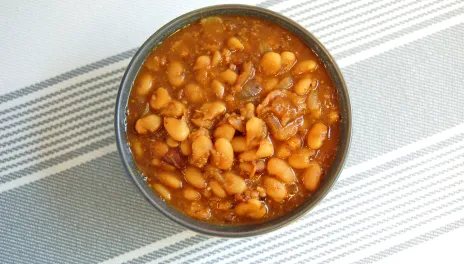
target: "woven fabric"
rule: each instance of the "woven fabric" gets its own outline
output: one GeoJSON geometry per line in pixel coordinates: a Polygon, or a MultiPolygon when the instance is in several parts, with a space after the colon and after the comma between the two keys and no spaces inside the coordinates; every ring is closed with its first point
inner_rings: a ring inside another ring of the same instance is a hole
{"type": "MultiPolygon", "coordinates": [[[[116,149],[113,122],[116,93],[124,70],[137,47],[120,49],[111,56],[89,64],[76,64],[73,70],[63,72],[46,72],[47,80],[37,79],[26,86],[12,88],[26,69],[2,64],[0,106],[0,261],[4,263],[320,263],[382,263],[446,235],[462,231],[464,224],[464,113],[464,1],[442,0],[433,1],[347,0],[281,1],[269,0],[255,4],[289,16],[315,34],[333,55],[341,68],[348,86],[353,109],[353,135],[350,153],[344,170],[332,191],[315,209],[298,221],[275,232],[257,237],[241,239],[224,239],[208,237],[191,232],[164,217],[149,204],[126,175],[116,149]],[[7,76],[4,72],[19,72],[7,76]]],[[[150,17],[158,27],[183,12],[207,5],[208,2],[183,4],[178,1],[158,4],[163,15],[150,17]]],[[[2,15],[0,19],[2,30],[18,27],[2,15]]],[[[11,47],[1,43],[2,56],[8,57],[11,47]]],[[[135,5],[144,16],[148,11],[137,1],[135,5]]],[[[109,27],[100,18],[93,27],[109,27]]],[[[31,69],[31,76],[41,76],[36,69],[31,69]]],[[[447,240],[450,246],[458,241],[447,240]]],[[[88,36],[102,42],[98,36],[88,36]]]]}

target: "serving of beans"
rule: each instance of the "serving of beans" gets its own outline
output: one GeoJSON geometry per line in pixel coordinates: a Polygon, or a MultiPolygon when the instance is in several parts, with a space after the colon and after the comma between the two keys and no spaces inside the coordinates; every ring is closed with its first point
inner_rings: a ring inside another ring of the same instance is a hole
{"type": "Polygon", "coordinates": [[[253,17],[237,16],[221,16],[204,18],[174,33],[157,46],[147,58],[139,72],[132,88],[127,108],[127,137],[137,166],[149,185],[160,197],[177,210],[196,219],[216,224],[244,224],[269,220],[280,216],[292,210],[318,190],[334,160],[340,136],[340,120],[338,96],[326,69],[311,49],[292,33],[272,22],[253,17]]]}

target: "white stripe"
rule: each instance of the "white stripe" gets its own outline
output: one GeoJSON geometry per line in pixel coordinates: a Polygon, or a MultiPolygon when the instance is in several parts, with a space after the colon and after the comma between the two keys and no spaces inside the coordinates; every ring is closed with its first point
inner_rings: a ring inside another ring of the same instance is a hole
{"type": "MultiPolygon", "coordinates": [[[[428,14],[410,21],[406,21],[407,18],[412,15],[407,15],[400,17],[399,22],[404,22],[392,28],[387,29],[387,27],[398,22],[394,20],[392,21],[387,21],[377,26],[366,29],[357,34],[353,34],[346,37],[338,41],[335,41],[331,43],[327,43],[327,48],[335,55],[340,53],[362,45],[407,28],[411,27],[417,24],[431,19],[447,13],[457,9],[464,6],[464,2],[461,2],[449,7],[436,10],[428,14]],[[359,39],[355,41],[350,43],[347,42],[357,39],[359,39]]],[[[428,7],[420,10],[427,10],[432,9],[432,7],[428,7]]],[[[403,37],[409,37],[409,38],[415,34],[409,34],[403,37]]],[[[446,23],[446,21],[443,21],[436,24],[435,25],[446,23]]],[[[428,28],[433,27],[434,25],[427,27],[428,28]]],[[[421,32],[419,30],[415,32],[421,32]]]]}
{"type": "Polygon", "coordinates": [[[363,263],[371,263],[368,261],[375,261],[376,264],[383,264],[402,263],[410,257],[413,263],[435,263],[458,264],[462,264],[463,255],[462,246],[462,239],[464,236],[464,228],[462,228],[464,221],[462,214],[458,214],[458,217],[452,220],[447,217],[447,219],[442,219],[437,223],[422,226],[421,229],[411,230],[406,233],[387,240],[373,250],[368,251],[361,255],[361,251],[350,256],[345,263],[353,263],[367,257],[370,259],[363,263]],[[398,250],[389,251],[394,247],[398,250]],[[434,253],[439,249],[439,255],[434,253]]]}
{"type": "MultiPolygon", "coordinates": [[[[58,90],[62,90],[68,87],[87,80],[93,78],[100,76],[111,71],[126,67],[130,60],[129,58],[101,68],[96,69],[87,73],[83,74],[61,82],[41,90],[33,92],[29,94],[1,103],[0,106],[3,109],[13,108],[14,107],[21,104],[28,104],[35,99],[42,97],[48,97],[44,101],[50,100],[56,98],[51,96],[50,95],[58,90]]],[[[0,115],[0,119],[1,118],[12,115],[15,113],[9,113],[4,115],[0,115]]],[[[42,101],[38,103],[41,105],[42,101]]],[[[25,109],[28,107],[27,105],[25,109]]]]}
{"type": "MultiPolygon", "coordinates": [[[[436,193],[438,195],[426,197],[428,198],[435,197],[442,194],[439,198],[447,196],[448,193],[455,193],[451,196],[432,203],[427,199],[416,201],[416,205],[423,205],[423,208],[417,209],[411,206],[406,207],[406,209],[402,211],[402,215],[392,220],[388,220],[384,223],[380,224],[376,227],[372,227],[373,222],[365,224],[370,224],[369,229],[352,235],[350,238],[336,241],[328,238],[329,242],[326,247],[320,248],[316,250],[304,251],[302,247],[295,247],[296,242],[292,242],[291,253],[286,255],[282,254],[273,259],[273,261],[282,261],[284,257],[291,257],[299,253],[303,254],[291,260],[296,262],[311,256],[318,255],[322,253],[324,257],[317,258],[318,262],[341,253],[345,253],[360,246],[360,244],[366,245],[382,238],[390,236],[398,231],[410,228],[424,221],[432,219],[443,213],[451,211],[449,207],[462,207],[462,200],[463,196],[458,193],[463,189],[456,186],[446,190],[446,193],[436,193]],[[450,203],[459,203],[453,206],[448,203],[450,203]],[[430,208],[428,205],[438,205],[430,208]],[[412,219],[416,217],[418,219],[412,219]],[[424,213],[424,215],[419,214],[424,213]]],[[[364,224],[357,224],[357,228],[361,229],[364,224]]],[[[300,244],[306,244],[308,241],[300,241],[300,244]]],[[[320,241],[320,245],[328,240],[324,240],[326,239],[320,241]]],[[[453,183],[463,182],[461,179],[453,183]]]]}
{"type": "MultiPolygon", "coordinates": [[[[309,2],[306,0],[289,0],[287,1],[283,1],[267,8],[275,11],[281,11],[290,8],[292,8],[285,13],[286,15],[290,15],[293,11],[298,10],[299,12],[299,10],[308,6],[309,6],[309,2]],[[294,8],[295,5],[299,5],[297,4],[304,4],[303,6],[298,8],[294,8]]],[[[315,1],[312,3],[317,4],[318,4],[322,1],[315,1]]],[[[327,1],[331,1],[329,0],[322,0],[323,2],[327,1]]]]}
{"type": "MultiPolygon", "coordinates": [[[[381,251],[400,244],[408,240],[444,226],[457,220],[463,217],[463,213],[462,210],[449,215],[440,217],[440,218],[415,228],[411,229],[406,232],[402,232],[401,234],[392,237],[390,233],[388,239],[383,239],[382,242],[365,249],[354,252],[349,255],[345,256],[341,259],[333,263],[352,263],[357,260],[374,254],[381,251]]],[[[436,262],[416,262],[417,258],[411,263],[445,263],[450,264],[446,261],[436,262]]],[[[462,201],[457,201],[455,206],[453,208],[462,206],[462,201]]],[[[433,214],[427,217],[429,220],[438,214],[433,214]]],[[[440,246],[440,256],[442,253],[442,249],[440,246]]],[[[372,241],[372,239],[363,241],[364,242],[372,241]]],[[[402,262],[389,262],[392,263],[404,263],[402,262]]],[[[453,209],[450,208],[445,211],[450,211],[453,209]]],[[[441,208],[438,208],[437,212],[440,211],[441,208]]],[[[374,237],[375,239],[379,239],[379,237],[374,237]]],[[[460,239],[455,242],[461,241],[460,239]]],[[[413,224],[417,224],[417,221],[413,224]]],[[[398,233],[398,230],[394,231],[398,233]]],[[[455,262],[458,263],[463,263],[461,262],[455,262]]],[[[425,220],[419,221],[421,222],[425,220]]]]}
{"type": "MultiPolygon", "coordinates": [[[[311,16],[315,16],[319,15],[340,5],[340,4],[345,5],[350,3],[350,1],[345,0],[339,1],[341,0],[336,0],[332,1],[328,0],[320,0],[312,4],[307,2],[302,6],[288,10],[288,6],[282,9],[287,9],[286,12],[281,12],[285,15],[289,17],[294,20],[297,20],[297,17],[302,15],[311,16]]],[[[279,10],[275,8],[273,8],[275,11],[279,12],[279,10]]]]}
{"type": "MultiPolygon", "coordinates": [[[[9,141],[14,141],[4,146],[0,146],[0,155],[1,159],[6,158],[4,156],[10,157],[14,155],[27,149],[32,149],[39,146],[42,146],[51,142],[54,142],[60,139],[88,128],[99,124],[111,120],[112,113],[115,111],[109,107],[107,109],[91,114],[89,114],[80,119],[76,119],[69,122],[64,125],[58,127],[52,128],[40,134],[32,132],[25,139],[19,140],[10,139],[9,141]],[[103,114],[108,115],[90,123],[91,119],[103,114]],[[78,123],[83,124],[74,129],[69,129],[73,126],[76,126],[78,123]],[[23,148],[18,150],[12,150],[22,144],[23,148]],[[31,142],[39,140],[39,142],[32,144],[31,142]],[[65,132],[67,129],[70,131],[65,132]],[[52,135],[57,134],[59,135],[52,135]]],[[[101,129],[98,127],[92,131],[97,134],[101,129]]]]}
{"type": "MultiPolygon", "coordinates": [[[[6,127],[14,123],[23,122],[27,119],[31,118],[35,118],[42,114],[46,112],[51,112],[50,114],[45,116],[44,119],[49,118],[53,114],[68,110],[71,107],[81,106],[88,103],[93,100],[95,100],[95,94],[99,93],[104,90],[118,85],[119,77],[118,75],[114,75],[103,79],[83,86],[73,92],[78,92],[83,90],[92,86],[99,85],[111,79],[117,79],[117,81],[113,81],[111,84],[107,84],[97,89],[95,88],[89,91],[85,92],[81,92],[77,95],[66,99],[64,97],[69,94],[63,94],[56,97],[51,97],[53,100],[40,100],[40,103],[34,104],[30,107],[26,106],[20,109],[21,112],[17,112],[9,113],[9,116],[15,115],[19,115],[19,116],[7,121],[2,122],[0,129],[3,132],[7,132],[8,130],[15,129],[15,127],[11,128],[6,127]],[[24,113],[30,108],[35,107],[39,108],[38,110],[28,113],[24,113]],[[84,100],[79,103],[75,103],[85,97],[89,97],[91,99],[84,100]],[[51,104],[47,106],[47,104],[54,100],[58,100],[60,102],[51,104]],[[51,109],[59,109],[54,111],[51,111],[51,109]]],[[[0,119],[6,118],[2,116],[0,119]]]]}
{"type": "MultiPolygon", "coordinates": [[[[46,133],[48,129],[49,130],[64,130],[74,125],[78,122],[89,121],[100,113],[112,110],[114,113],[114,110],[109,101],[104,103],[96,104],[89,105],[84,111],[80,112],[75,112],[71,111],[71,113],[64,116],[62,119],[56,118],[52,121],[48,123],[35,122],[33,126],[23,131],[16,131],[16,134],[11,135],[2,139],[0,138],[0,144],[5,144],[8,142],[14,142],[18,140],[22,137],[27,137],[42,138],[42,133],[46,133]],[[108,106],[100,112],[96,112],[97,109],[101,108],[106,105],[108,106]],[[78,116],[83,115],[82,118],[78,116]],[[38,132],[42,130],[41,133],[38,132]]],[[[106,95],[108,99],[112,97],[107,95],[106,95]]],[[[109,113],[109,118],[111,115],[109,113]]]]}
{"type": "Polygon", "coordinates": [[[418,151],[427,147],[444,141],[455,136],[459,135],[464,133],[464,123],[463,123],[456,126],[426,138],[420,140],[402,147],[389,152],[365,162],[355,165],[343,170],[343,175],[342,173],[341,179],[350,177],[356,174],[361,173],[391,161],[405,156],[418,151]]]}
{"type": "MultiPolygon", "coordinates": [[[[35,122],[26,126],[32,126],[20,132],[21,126],[17,127],[18,131],[14,134],[8,137],[0,138],[0,151],[3,151],[2,155],[12,155],[10,150],[16,147],[38,139],[44,139],[50,137],[55,133],[65,131],[78,124],[85,124],[90,126],[94,125],[100,121],[106,121],[111,120],[112,114],[114,110],[111,106],[111,102],[104,102],[100,104],[90,104],[82,110],[78,112],[76,111],[71,111],[71,113],[60,118],[52,118],[48,123],[40,122],[35,122]],[[95,117],[106,113],[108,116],[92,121],[95,117]],[[104,110],[95,111],[100,108],[104,110]],[[103,108],[106,104],[107,108],[103,108]],[[62,123],[61,126],[57,124],[62,123]]],[[[111,95],[106,94],[107,98],[111,98],[111,95]]],[[[55,135],[51,138],[57,137],[55,135]]],[[[72,130],[76,132],[76,129],[72,130]]],[[[59,114],[64,114],[60,112],[59,114]]]]}
{"type": "Polygon", "coordinates": [[[343,29],[343,31],[335,35],[338,37],[344,36],[348,30],[359,27],[364,26],[371,23],[371,19],[375,19],[386,16],[391,16],[397,13],[391,13],[392,10],[399,7],[410,8],[408,7],[413,6],[422,5],[422,3],[414,1],[411,6],[411,1],[398,1],[397,3],[393,3],[387,6],[371,12],[367,12],[361,15],[353,16],[348,13],[345,15],[340,16],[345,19],[342,23],[334,25],[328,28],[316,26],[308,28],[312,30],[325,44],[328,39],[327,37],[333,34],[333,32],[343,29]],[[357,25],[356,24],[362,22],[361,24],[357,25]]]}
{"type": "MultiPolygon", "coordinates": [[[[336,202],[337,200],[333,198],[334,196],[351,192],[356,191],[356,188],[367,184],[371,184],[373,180],[379,180],[383,179],[389,175],[397,173],[403,173],[410,170],[410,174],[422,170],[426,167],[435,164],[439,163],[454,156],[457,152],[464,147],[464,140],[457,143],[437,150],[411,160],[394,167],[388,169],[384,171],[378,173],[370,177],[351,184],[341,185],[336,184],[336,188],[333,189],[326,197],[323,201],[324,204],[331,203],[332,201],[336,202]],[[422,163],[425,163],[425,165],[417,166],[422,163]],[[363,180],[367,180],[369,182],[364,182],[363,180]]],[[[354,175],[346,174],[344,170],[341,176],[340,175],[340,180],[345,180],[354,175]]]]}
{"type": "Polygon", "coordinates": [[[176,243],[192,237],[197,234],[193,232],[187,230],[169,237],[157,241],[151,244],[123,254],[99,263],[102,264],[112,264],[123,263],[135,259],[139,257],[150,253],[154,251],[159,250],[165,247],[167,247],[176,243]]]}
{"type": "Polygon", "coordinates": [[[413,1],[411,5],[411,1],[400,1],[379,9],[373,12],[367,12],[364,14],[356,16],[352,16],[348,12],[349,19],[347,19],[341,23],[329,28],[314,27],[314,31],[318,35],[320,40],[325,44],[334,39],[342,39],[351,33],[362,28],[367,28],[372,26],[378,23],[378,21],[384,19],[385,17],[390,18],[406,11],[406,12],[419,6],[423,6],[422,2],[413,1]],[[332,34],[330,33],[342,29],[344,30],[336,34],[332,34]],[[401,7],[400,11],[391,12],[395,9],[401,7]]]}
{"type": "Polygon", "coordinates": [[[340,67],[344,68],[359,62],[383,53],[398,47],[403,46],[410,43],[422,38],[429,36],[433,34],[452,27],[460,24],[464,22],[464,15],[459,15],[451,18],[421,29],[411,33],[392,40],[386,42],[379,45],[346,57],[336,61],[340,67]]]}
{"type": "MultiPolygon", "coordinates": [[[[28,167],[39,163],[43,161],[47,160],[64,155],[70,152],[79,148],[91,145],[101,140],[108,138],[109,133],[102,135],[93,137],[85,141],[83,141],[78,137],[74,140],[67,142],[73,145],[66,149],[61,150],[57,151],[52,154],[45,157],[35,159],[29,162],[23,164],[17,165],[7,169],[2,169],[0,173],[0,178],[28,167]]],[[[107,125],[106,128],[111,131],[113,125],[107,125]]],[[[85,156],[88,154],[86,153],[80,156],[85,156]]],[[[26,177],[28,176],[23,176],[26,177]]]]}
{"type": "Polygon", "coordinates": [[[321,22],[324,21],[324,24],[329,24],[331,20],[339,15],[344,13],[348,10],[361,6],[369,2],[371,0],[362,0],[358,1],[349,1],[340,3],[338,2],[330,2],[320,7],[320,9],[314,7],[314,9],[309,6],[310,10],[301,14],[297,15],[292,15],[291,18],[303,24],[304,23],[310,25],[320,25],[321,22]]]}
{"type": "MultiPolygon", "coordinates": [[[[0,133],[0,143],[8,142],[20,137],[28,134],[32,134],[37,131],[55,125],[64,121],[67,119],[75,120],[76,118],[84,112],[91,112],[102,107],[102,103],[99,104],[95,102],[102,99],[104,103],[110,103],[115,102],[116,90],[106,93],[102,94],[91,99],[87,101],[83,104],[74,105],[63,108],[56,111],[50,114],[39,117],[25,124],[25,126],[31,126],[31,127],[22,131],[20,125],[9,128],[4,129],[0,133]],[[58,118],[59,115],[62,115],[67,112],[71,112],[63,117],[58,118]],[[83,110],[78,111],[77,109],[86,105],[83,110]],[[8,134],[14,132],[14,135],[4,136],[8,134]],[[53,120],[51,121],[45,121],[47,120],[53,120]]],[[[73,121],[69,121],[68,125],[72,125],[73,121]]],[[[115,84],[106,86],[114,86],[115,84]]],[[[78,121],[83,119],[79,119],[78,121]]]]}
{"type": "Polygon", "coordinates": [[[185,247],[177,251],[173,254],[163,256],[159,258],[153,260],[149,262],[146,263],[149,264],[156,264],[164,262],[168,260],[172,261],[171,259],[183,254],[191,250],[196,250],[199,252],[201,247],[222,240],[218,238],[210,238],[210,239],[197,243],[188,247],[185,247]]]}
{"type": "MultiPolygon", "coordinates": [[[[356,17],[360,13],[375,9],[380,6],[393,1],[391,0],[386,1],[385,0],[372,3],[372,1],[350,1],[349,3],[342,5],[336,9],[328,8],[332,11],[322,13],[323,15],[319,12],[315,13],[319,15],[312,16],[305,13],[298,18],[294,17],[297,21],[301,24],[308,27],[308,29],[313,30],[317,27],[318,28],[325,28],[326,26],[336,24],[335,27],[341,27],[345,25],[339,21],[345,21],[352,17],[356,17]],[[367,3],[371,2],[371,4],[367,3]]],[[[410,2],[410,0],[404,1],[402,2],[405,3],[410,2]]]]}
{"type": "Polygon", "coordinates": [[[114,144],[111,144],[106,146],[71,159],[56,165],[34,173],[28,175],[8,182],[6,183],[0,184],[0,193],[2,193],[22,186],[42,179],[56,174],[84,163],[103,156],[104,155],[117,150],[114,144]]]}
{"type": "MultiPolygon", "coordinates": [[[[39,151],[32,151],[25,149],[20,157],[2,163],[0,169],[0,178],[10,174],[15,171],[18,171],[22,169],[52,158],[57,157],[82,147],[98,141],[99,140],[106,138],[112,134],[113,123],[103,125],[95,131],[89,131],[85,133],[81,133],[70,140],[63,142],[59,144],[49,146],[39,151]],[[39,157],[39,156],[49,151],[53,152],[50,154],[39,157]],[[109,131],[97,136],[96,135],[97,132],[105,131],[109,131]],[[56,151],[65,145],[71,145],[67,147],[58,151],[56,151]],[[37,157],[27,162],[24,162],[31,157],[37,157]],[[15,165],[11,168],[5,170],[6,166],[15,165]],[[88,137],[91,139],[84,139],[88,137]],[[21,162],[25,163],[20,164],[21,162]]],[[[74,132],[79,130],[75,130],[74,132]]]]}

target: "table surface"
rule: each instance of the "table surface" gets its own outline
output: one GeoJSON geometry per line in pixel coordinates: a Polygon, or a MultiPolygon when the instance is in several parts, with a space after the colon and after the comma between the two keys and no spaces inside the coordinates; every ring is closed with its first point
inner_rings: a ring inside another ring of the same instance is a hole
{"type": "Polygon", "coordinates": [[[123,71],[138,46],[159,27],[181,14],[203,6],[228,2],[222,0],[208,1],[21,1],[2,1],[0,6],[0,165],[0,263],[146,263],[461,263],[464,253],[461,247],[464,235],[464,107],[464,1],[430,1],[264,0],[237,1],[271,9],[294,19],[316,35],[336,58],[348,84],[353,110],[353,131],[352,146],[345,169],[334,188],[317,208],[300,220],[274,233],[248,239],[223,239],[207,237],[188,231],[165,218],[148,203],[125,174],[115,147],[113,116],[116,92],[123,71]]]}

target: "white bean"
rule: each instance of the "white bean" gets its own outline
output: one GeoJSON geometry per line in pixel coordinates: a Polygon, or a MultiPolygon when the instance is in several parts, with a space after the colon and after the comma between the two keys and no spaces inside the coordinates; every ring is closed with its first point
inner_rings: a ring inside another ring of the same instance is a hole
{"type": "Polygon", "coordinates": [[[310,165],[308,167],[305,171],[303,175],[303,181],[304,185],[308,190],[312,192],[316,191],[319,185],[320,179],[322,172],[320,165],[315,161],[311,161],[310,165]]]}
{"type": "Polygon", "coordinates": [[[271,141],[265,138],[260,141],[260,144],[258,149],[256,152],[256,158],[261,158],[268,157],[274,154],[274,149],[273,145],[271,141]]]}
{"type": "Polygon", "coordinates": [[[280,54],[279,54],[275,52],[266,52],[261,59],[260,63],[260,67],[263,72],[268,75],[273,75],[277,74],[280,70],[281,66],[282,63],[280,54]]]}
{"type": "Polygon", "coordinates": [[[246,189],[246,184],[243,178],[231,172],[226,172],[223,177],[225,181],[225,183],[224,187],[228,194],[239,194],[245,191],[246,189]]]}
{"type": "Polygon", "coordinates": [[[150,101],[150,105],[153,109],[158,110],[164,108],[171,100],[171,98],[167,90],[166,89],[161,87],[162,88],[158,88],[153,94],[150,101]]]}
{"type": "Polygon", "coordinates": [[[320,122],[316,122],[311,128],[308,133],[308,146],[312,149],[318,149],[322,147],[323,143],[327,138],[328,132],[328,127],[324,124],[320,122]]]}
{"type": "Polygon", "coordinates": [[[204,102],[206,96],[204,91],[198,84],[190,83],[184,87],[184,92],[186,97],[189,102],[195,103],[199,103],[204,102]]]}
{"type": "Polygon", "coordinates": [[[195,70],[202,69],[206,69],[210,67],[211,62],[211,58],[209,56],[205,55],[198,57],[195,64],[193,68],[195,70]]]}
{"type": "Polygon", "coordinates": [[[239,39],[235,37],[230,37],[232,38],[229,38],[227,43],[230,50],[236,51],[240,51],[244,49],[244,46],[239,39]]]}
{"type": "Polygon", "coordinates": [[[139,119],[136,123],[135,128],[138,134],[142,134],[153,133],[159,129],[161,125],[161,117],[157,115],[153,114],[151,114],[139,119]]]}
{"type": "Polygon", "coordinates": [[[234,154],[232,146],[229,140],[228,140],[224,138],[220,138],[216,140],[214,145],[215,149],[216,150],[212,152],[212,164],[216,166],[221,169],[226,170],[230,169],[232,167],[234,158],[234,154]]]}
{"type": "Polygon", "coordinates": [[[302,148],[293,153],[292,154],[288,159],[288,162],[290,166],[296,169],[301,169],[308,168],[310,165],[310,160],[311,156],[315,154],[315,151],[307,148],[302,148]]]}
{"type": "Polygon", "coordinates": [[[158,177],[161,182],[167,186],[174,189],[178,189],[182,187],[182,182],[177,176],[170,172],[160,172],[159,174],[158,172],[158,177]]]}
{"type": "Polygon", "coordinates": [[[282,68],[286,71],[290,70],[292,68],[296,61],[296,57],[294,53],[289,51],[285,51],[281,53],[282,68]]]}
{"type": "Polygon", "coordinates": [[[266,192],[267,195],[277,202],[281,202],[283,200],[287,197],[287,190],[285,184],[274,178],[270,177],[266,177],[263,182],[266,192]]]}
{"type": "Polygon", "coordinates": [[[273,175],[283,182],[287,184],[288,184],[292,183],[296,181],[296,177],[294,172],[287,162],[283,160],[278,158],[274,157],[270,158],[267,164],[267,170],[270,175],[273,175]]]}
{"type": "Polygon", "coordinates": [[[156,183],[156,184],[153,185],[153,189],[165,200],[171,200],[171,194],[169,190],[166,187],[161,184],[156,183]]]}
{"type": "Polygon", "coordinates": [[[190,132],[190,130],[187,123],[184,119],[178,119],[171,117],[167,117],[165,118],[164,119],[164,127],[168,133],[173,139],[177,141],[181,141],[185,140],[188,136],[190,132]]]}
{"type": "Polygon", "coordinates": [[[200,135],[193,140],[192,145],[192,154],[190,158],[190,163],[193,165],[201,168],[202,167],[207,163],[210,155],[210,152],[213,147],[212,142],[210,138],[206,136],[200,135]]]}
{"type": "Polygon", "coordinates": [[[196,190],[190,187],[186,187],[188,188],[183,189],[183,195],[186,199],[191,201],[198,200],[201,198],[201,197],[200,193],[196,190]]]}
{"type": "Polygon", "coordinates": [[[298,62],[292,69],[293,74],[298,75],[306,73],[311,72],[317,68],[317,63],[313,60],[306,60],[298,62]]]}
{"type": "Polygon", "coordinates": [[[223,198],[227,196],[227,194],[220,184],[216,181],[215,181],[208,182],[212,192],[217,196],[221,198],[223,198]]]}
{"type": "Polygon", "coordinates": [[[219,138],[224,138],[230,141],[231,141],[234,136],[235,132],[235,128],[233,127],[229,124],[225,124],[218,126],[215,130],[213,134],[216,139],[219,138]]]}
{"type": "Polygon", "coordinates": [[[136,81],[135,84],[136,91],[138,95],[147,95],[150,91],[153,85],[154,78],[151,74],[147,72],[143,72],[138,76],[136,81]]]}
{"type": "Polygon", "coordinates": [[[198,168],[191,166],[190,166],[186,168],[184,172],[185,178],[187,182],[196,188],[205,188],[206,186],[206,182],[202,173],[198,168]]]}
{"type": "Polygon", "coordinates": [[[167,69],[167,74],[169,83],[174,87],[178,87],[182,85],[184,83],[185,75],[185,71],[184,67],[182,63],[178,61],[174,61],[170,63],[169,62],[167,69]]]}
{"type": "Polygon", "coordinates": [[[256,138],[260,138],[263,136],[264,128],[265,130],[265,125],[264,121],[257,117],[253,117],[247,121],[246,126],[246,137],[247,143],[251,142],[251,141],[256,138]]]}

